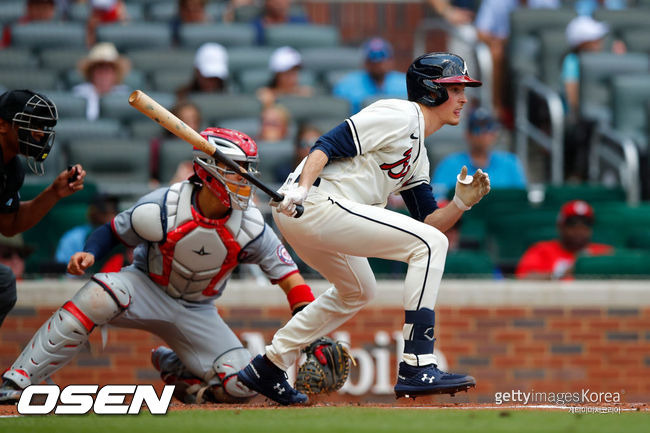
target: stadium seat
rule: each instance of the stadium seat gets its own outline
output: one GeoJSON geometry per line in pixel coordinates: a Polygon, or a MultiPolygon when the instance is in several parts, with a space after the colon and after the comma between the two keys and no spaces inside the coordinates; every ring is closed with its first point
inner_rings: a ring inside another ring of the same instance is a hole
{"type": "Polygon", "coordinates": [[[70,92],[65,92],[61,91],[57,92],[50,91],[45,94],[55,103],[60,118],[83,118],[86,114],[86,99],[76,96],[70,92]]]}
{"type": "MultiPolygon", "coordinates": [[[[178,15],[178,0],[172,0],[162,1],[158,0],[151,3],[151,4],[148,8],[147,16],[149,21],[169,23],[172,19],[178,15]]],[[[214,21],[219,22],[227,5],[226,2],[208,2],[206,5],[206,14],[214,21]]]]}
{"type": "Polygon", "coordinates": [[[580,279],[599,278],[597,279],[610,278],[646,278],[650,273],[650,253],[628,250],[617,249],[613,255],[603,256],[582,256],[577,259],[575,265],[574,274],[576,278],[580,279]]]}
{"type": "MultiPolygon", "coordinates": [[[[102,97],[100,101],[100,112],[102,118],[107,118],[116,119],[123,123],[128,123],[134,120],[140,120],[144,117],[128,103],[128,95],[120,94],[113,94],[102,97]]],[[[175,101],[175,95],[171,93],[155,92],[148,92],[148,95],[165,108],[170,109],[175,101]]]]}
{"type": "Polygon", "coordinates": [[[337,117],[343,120],[350,114],[350,106],[348,101],[344,99],[332,96],[320,95],[311,97],[284,96],[277,99],[277,102],[285,106],[290,112],[294,120],[298,122],[323,117],[337,117]]]}
{"type": "Polygon", "coordinates": [[[648,56],[646,54],[634,53],[620,55],[603,52],[599,53],[583,53],[579,55],[580,69],[580,78],[579,103],[582,116],[589,119],[593,119],[610,123],[612,119],[611,106],[612,100],[609,81],[612,77],[627,74],[640,74],[649,72],[648,56]]]}
{"type": "Polygon", "coordinates": [[[363,68],[363,54],[360,49],[356,48],[337,46],[339,47],[309,47],[301,49],[302,60],[304,68],[311,70],[319,74],[334,70],[351,70],[363,68]]]}
{"type": "Polygon", "coordinates": [[[243,132],[251,137],[257,136],[261,128],[261,122],[260,117],[247,117],[243,118],[225,119],[219,122],[217,126],[224,128],[231,129],[243,132]]]}
{"type": "Polygon", "coordinates": [[[186,65],[185,69],[172,70],[174,69],[167,70],[163,69],[150,73],[149,82],[154,90],[160,92],[175,92],[180,88],[188,84],[193,77],[192,67],[186,65]]]}
{"type": "Polygon", "coordinates": [[[82,164],[87,172],[87,180],[97,184],[100,190],[124,197],[138,197],[148,190],[149,172],[148,168],[149,164],[150,147],[147,140],[129,140],[112,138],[114,139],[78,140],[70,141],[67,147],[69,160],[82,164]]]}
{"type": "Polygon", "coordinates": [[[645,111],[645,105],[650,99],[650,73],[639,75],[633,75],[629,74],[621,76],[614,76],[611,81],[613,105],[613,125],[616,130],[631,135],[637,142],[641,148],[645,148],[648,141],[647,132],[648,128],[647,117],[645,111]]]}
{"type": "Polygon", "coordinates": [[[445,125],[434,134],[425,138],[425,144],[427,151],[430,165],[430,169],[432,173],[439,162],[445,157],[454,152],[462,151],[466,149],[464,134],[465,129],[462,125],[455,126],[449,125],[445,125]]]}
{"type": "Polygon", "coordinates": [[[7,24],[17,22],[20,17],[24,14],[24,10],[25,0],[5,0],[0,3],[0,28],[2,24],[7,24]]]}
{"type": "Polygon", "coordinates": [[[642,250],[646,252],[650,252],[650,227],[642,227],[640,228],[635,228],[631,230],[627,240],[625,246],[630,249],[635,249],[642,250]]]}
{"type": "Polygon", "coordinates": [[[563,58],[569,51],[569,47],[564,29],[554,29],[544,30],[540,32],[541,52],[540,64],[541,68],[541,78],[546,84],[555,89],[561,90],[561,70],[563,58]]]}
{"type": "Polygon", "coordinates": [[[630,7],[622,10],[611,10],[603,8],[599,8],[594,12],[593,16],[595,20],[606,22],[615,37],[622,37],[622,32],[634,28],[643,28],[647,29],[648,24],[650,21],[650,11],[630,7]]]}
{"type": "Polygon", "coordinates": [[[93,121],[82,118],[75,119],[71,118],[65,118],[58,121],[55,129],[57,139],[66,142],[70,140],[82,138],[87,139],[115,138],[124,136],[127,132],[117,120],[113,119],[100,119],[93,121]]]}
{"type": "Polygon", "coordinates": [[[107,24],[98,26],[96,31],[97,41],[106,41],[113,42],[120,52],[128,52],[129,50],[143,48],[158,48],[171,46],[171,34],[169,26],[161,23],[139,22],[130,22],[125,24],[107,24]]]}
{"type": "Polygon", "coordinates": [[[271,184],[277,184],[278,187],[283,182],[285,178],[294,167],[295,159],[295,148],[292,140],[272,141],[257,141],[259,157],[258,169],[262,180],[271,184]]]}
{"type": "Polygon", "coordinates": [[[633,28],[631,29],[623,30],[621,33],[621,37],[628,51],[631,52],[650,53],[650,31],[646,28],[633,28]]]}
{"type": "Polygon", "coordinates": [[[228,48],[229,73],[235,75],[242,71],[262,69],[268,69],[271,55],[274,50],[274,47],[267,47],[256,46],[252,47],[236,47],[228,48]]]}
{"type": "Polygon", "coordinates": [[[266,45],[278,47],[287,45],[297,49],[301,49],[309,47],[331,47],[338,46],[340,42],[340,37],[338,29],[332,26],[309,24],[284,24],[280,25],[269,26],[265,31],[266,45]]]}
{"type": "Polygon", "coordinates": [[[174,175],[179,164],[184,161],[193,161],[193,155],[192,146],[183,140],[171,138],[163,141],[160,150],[158,160],[159,174],[160,180],[162,184],[168,184],[174,175]]]}
{"type": "Polygon", "coordinates": [[[34,52],[39,52],[45,49],[66,47],[67,48],[86,48],[86,29],[85,24],[70,22],[34,22],[12,26],[12,41],[11,43],[13,47],[28,48],[34,52]]]}
{"type": "MultiPolygon", "coordinates": [[[[237,83],[238,81],[240,91],[244,93],[255,93],[256,90],[269,84],[273,76],[272,72],[267,69],[252,69],[241,71],[237,76],[237,83]]],[[[316,77],[312,71],[302,69],[299,74],[299,81],[301,85],[316,87],[316,77]]]]}
{"type": "Polygon", "coordinates": [[[32,68],[37,66],[37,62],[35,57],[30,50],[23,48],[7,48],[0,50],[0,69],[11,68],[32,68]]]}
{"type": "Polygon", "coordinates": [[[59,79],[57,74],[53,71],[28,67],[24,68],[4,68],[0,69],[0,85],[6,88],[26,88],[42,90],[59,89],[59,79]]]}
{"type": "Polygon", "coordinates": [[[178,49],[161,48],[157,49],[137,49],[128,51],[128,56],[132,63],[133,68],[140,70],[147,74],[163,71],[176,70],[188,73],[192,68],[195,54],[194,50],[186,49],[178,49]]]}
{"type": "Polygon", "coordinates": [[[52,48],[41,52],[39,56],[42,67],[46,69],[61,73],[76,69],[79,61],[87,55],[87,50],[84,48],[52,48]]]}
{"type": "Polygon", "coordinates": [[[492,260],[488,254],[481,252],[459,250],[459,251],[450,252],[447,256],[446,260],[444,273],[445,277],[458,278],[469,278],[486,277],[491,278],[494,276],[495,266],[492,260]]]}
{"type": "Polygon", "coordinates": [[[566,184],[564,185],[547,185],[545,189],[544,206],[550,209],[554,208],[558,210],[566,202],[572,200],[584,200],[593,205],[599,202],[618,202],[623,205],[625,198],[625,192],[620,186],[610,187],[600,184],[566,184]]]}
{"type": "Polygon", "coordinates": [[[257,98],[251,95],[231,94],[222,94],[194,93],[189,95],[189,100],[196,104],[200,110],[206,123],[218,123],[218,120],[247,117],[256,117],[260,115],[261,109],[261,104],[257,98]]]}
{"type": "Polygon", "coordinates": [[[143,116],[142,120],[134,118],[130,123],[130,136],[135,139],[145,139],[149,140],[155,137],[159,136],[165,132],[165,129],[163,128],[155,122],[143,116]]]}
{"type": "Polygon", "coordinates": [[[254,28],[248,24],[186,24],[181,27],[180,32],[180,42],[182,47],[196,49],[201,45],[207,42],[218,42],[226,47],[237,46],[249,46],[254,44],[255,36],[254,28]]]}

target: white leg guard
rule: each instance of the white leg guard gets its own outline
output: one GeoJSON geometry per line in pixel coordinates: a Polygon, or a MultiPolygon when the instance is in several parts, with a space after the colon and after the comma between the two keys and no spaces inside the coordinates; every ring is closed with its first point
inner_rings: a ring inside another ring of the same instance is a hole
{"type": "Polygon", "coordinates": [[[130,304],[130,296],[125,289],[116,287],[108,274],[98,274],[78,291],[74,297],[55,312],[40,328],[11,367],[3,376],[23,388],[33,384],[38,384],[68,363],[80,350],[87,341],[90,333],[96,325],[103,325],[121,313],[130,304]]]}
{"type": "Polygon", "coordinates": [[[249,363],[251,358],[250,353],[243,347],[234,348],[218,357],[214,362],[212,371],[206,373],[205,379],[200,378],[191,373],[185,366],[174,351],[161,345],[152,352],[152,362],[155,368],[160,371],[162,380],[167,384],[175,386],[174,397],[185,403],[198,404],[206,402],[229,403],[244,403],[257,394],[250,390],[238,381],[237,373],[249,363]]]}

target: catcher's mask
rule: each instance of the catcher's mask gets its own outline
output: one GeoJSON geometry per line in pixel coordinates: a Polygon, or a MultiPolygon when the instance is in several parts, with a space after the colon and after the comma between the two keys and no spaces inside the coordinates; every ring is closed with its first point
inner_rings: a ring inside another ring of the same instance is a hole
{"type": "MultiPolygon", "coordinates": [[[[196,174],[201,180],[205,186],[209,188],[224,205],[235,209],[246,210],[253,192],[253,187],[237,173],[217,161],[211,156],[195,148],[193,166],[196,174]]],[[[222,128],[207,128],[200,133],[207,141],[216,146],[218,150],[239,164],[248,172],[253,174],[257,173],[256,167],[258,159],[257,145],[249,136],[241,132],[222,128]]]]}
{"type": "Polygon", "coordinates": [[[38,175],[44,175],[43,161],[47,158],[52,147],[55,133],[53,129],[58,119],[57,109],[53,102],[45,96],[29,90],[12,90],[0,95],[0,117],[11,122],[13,127],[17,129],[19,151],[27,158],[27,164],[31,171],[38,175]]]}

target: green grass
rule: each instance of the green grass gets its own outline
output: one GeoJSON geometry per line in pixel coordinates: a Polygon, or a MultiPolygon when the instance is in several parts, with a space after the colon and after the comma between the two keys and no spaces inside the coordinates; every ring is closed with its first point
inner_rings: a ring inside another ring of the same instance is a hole
{"type": "Polygon", "coordinates": [[[347,432],[361,433],[396,432],[458,433],[463,431],[484,433],[497,432],[529,433],[540,432],[582,432],[591,433],[623,431],[627,433],[645,431],[650,423],[649,413],[593,414],[574,414],[558,411],[440,410],[345,407],[326,407],[322,408],[290,408],[210,411],[202,410],[172,412],[162,416],[153,416],[147,413],[136,416],[32,416],[0,419],[0,432],[24,433],[89,432],[97,433],[184,432],[228,432],[281,433],[320,432],[334,433],[347,432]]]}

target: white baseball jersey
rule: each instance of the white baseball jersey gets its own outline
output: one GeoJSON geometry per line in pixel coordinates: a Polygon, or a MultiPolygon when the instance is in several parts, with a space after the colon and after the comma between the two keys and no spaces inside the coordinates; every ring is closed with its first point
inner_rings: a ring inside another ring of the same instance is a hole
{"type": "Polygon", "coordinates": [[[422,183],[429,183],[429,172],[430,168],[424,141],[424,118],[418,105],[414,102],[396,99],[388,99],[378,101],[346,120],[352,134],[357,155],[351,158],[331,159],[319,176],[323,181],[319,187],[328,193],[360,203],[376,206],[385,207],[390,194],[413,187],[422,183]]]}
{"type": "MultiPolygon", "coordinates": [[[[404,328],[405,350],[403,359],[412,365],[425,365],[437,362],[433,353],[433,340],[421,335],[423,329],[433,329],[434,315],[433,311],[446,257],[447,239],[439,230],[421,221],[437,208],[429,183],[429,162],[424,144],[425,122],[419,105],[410,101],[390,99],[377,101],[321,137],[314,146],[330,158],[304,201],[304,214],[299,218],[292,218],[274,210],[273,216],[280,231],[302,259],[334,285],[295,316],[275,334],[271,345],[266,347],[266,354],[275,364],[286,369],[300,356],[300,349],[315,338],[333,331],[351,317],[374,296],[376,281],[366,257],[375,257],[409,263],[404,286],[404,307],[407,317],[404,328]],[[385,209],[388,197],[395,192],[401,192],[412,216],[385,209]]],[[[288,177],[287,183],[295,183],[305,161],[288,177]]]]}

